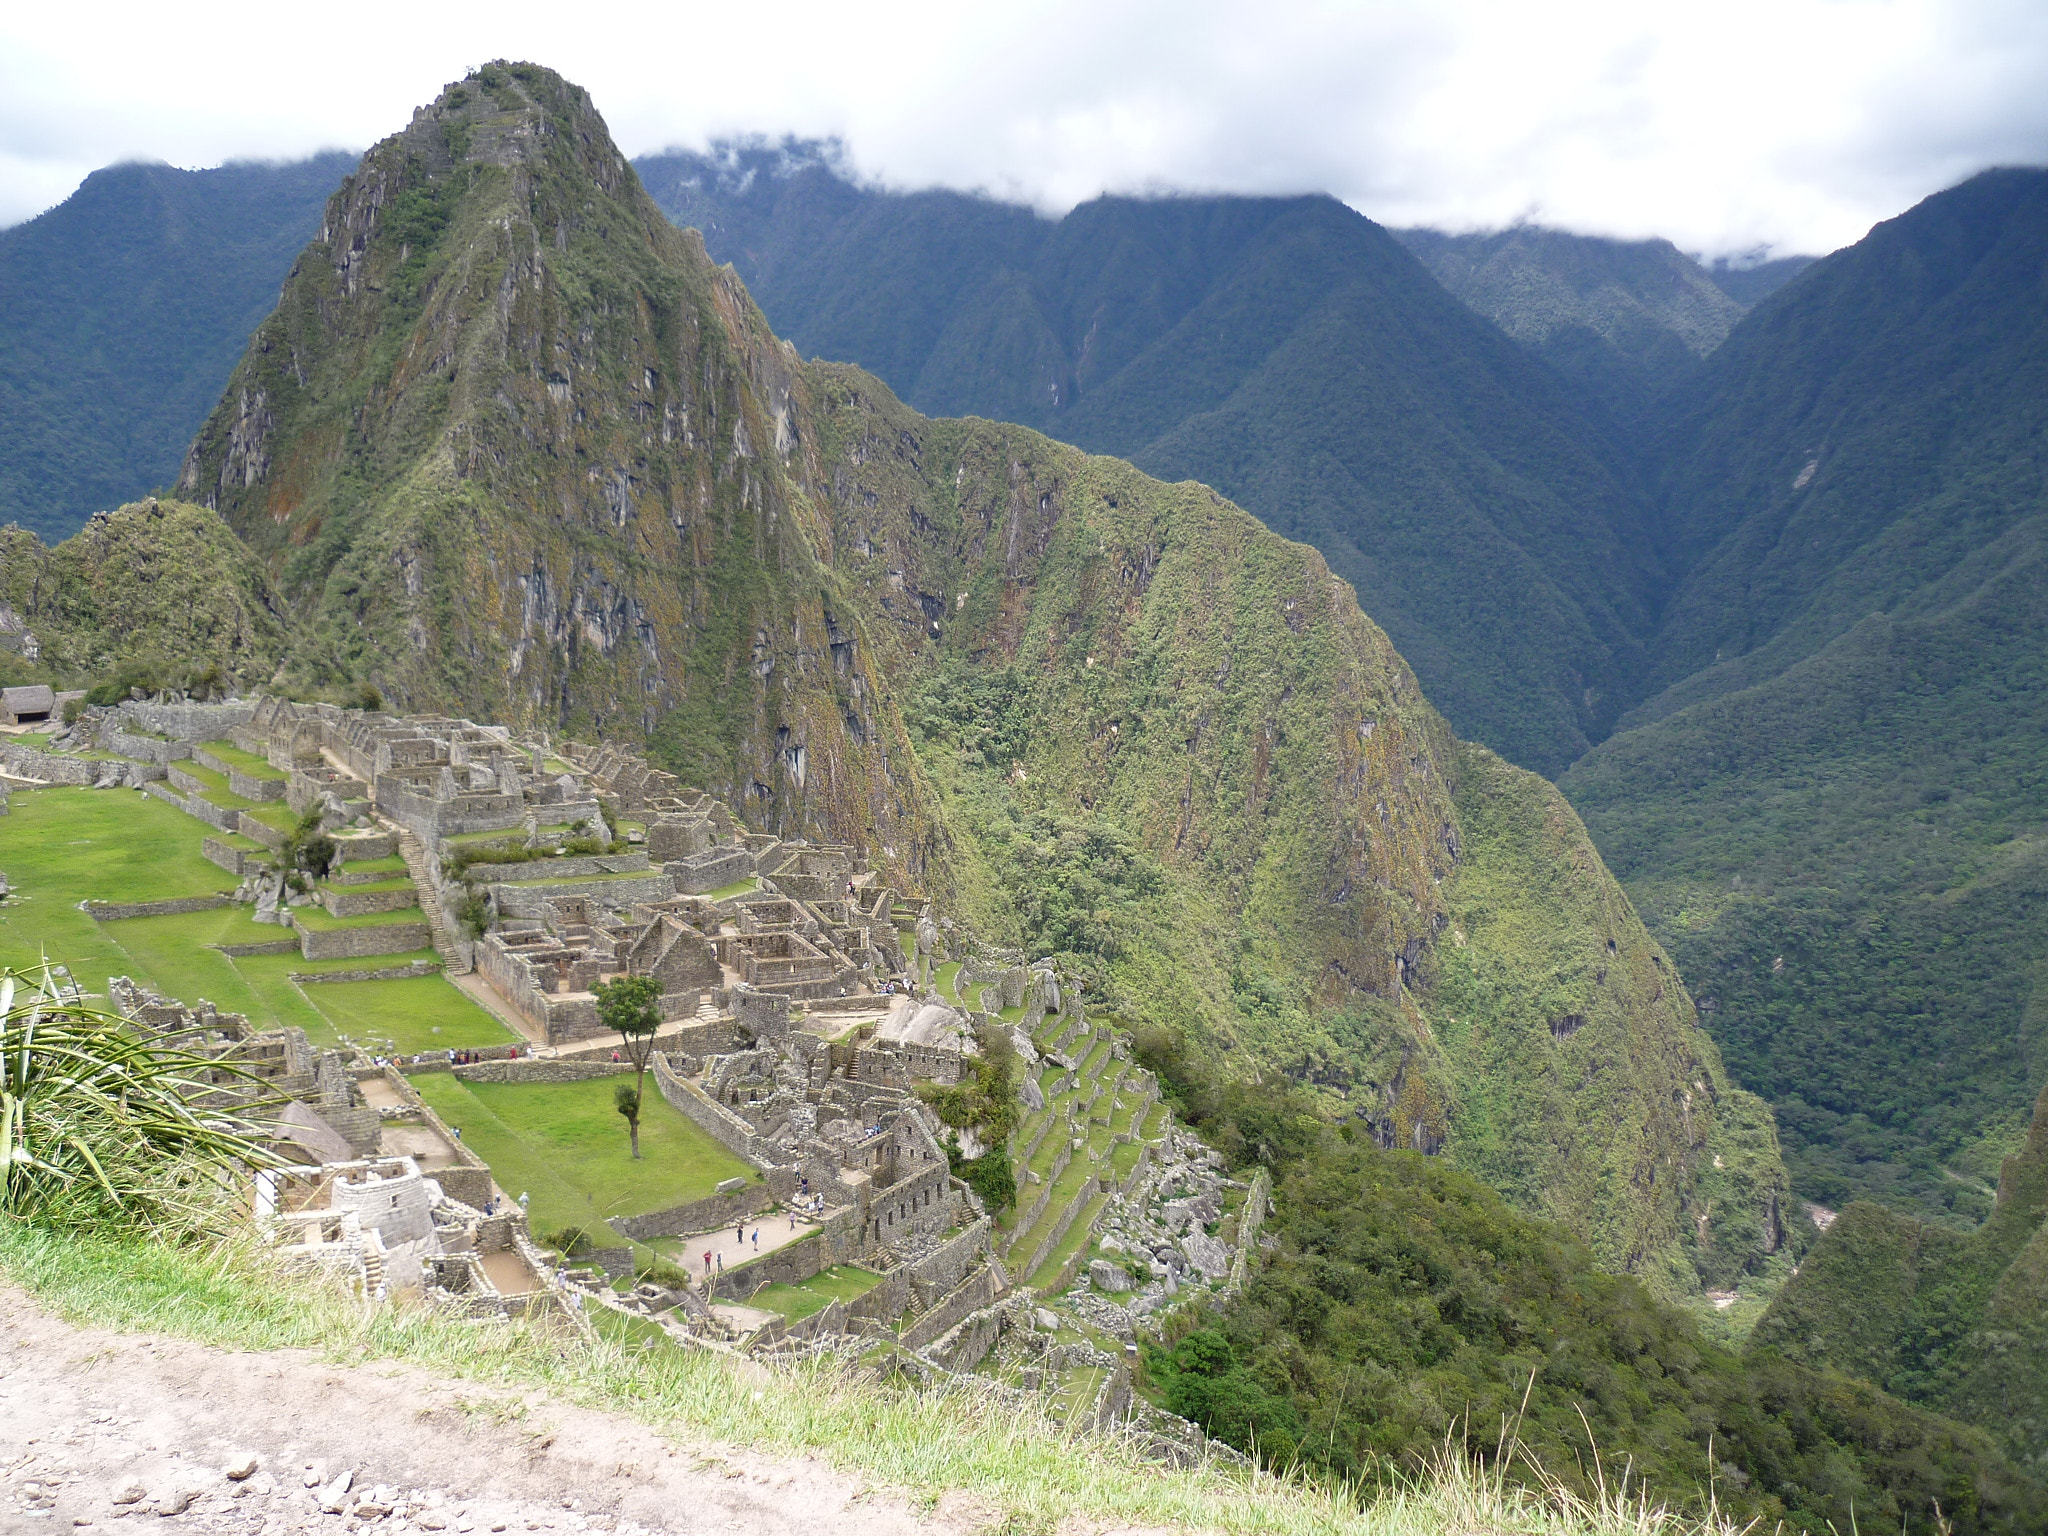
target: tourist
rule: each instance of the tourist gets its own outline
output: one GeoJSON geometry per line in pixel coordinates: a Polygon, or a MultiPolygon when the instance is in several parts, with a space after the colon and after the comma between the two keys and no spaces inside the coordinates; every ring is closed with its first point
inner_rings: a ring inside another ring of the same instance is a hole
{"type": "Polygon", "coordinates": [[[530,1193],[523,1190],[518,1200],[523,1215],[528,1212],[530,1204],[530,1193]]]}
{"type": "Polygon", "coordinates": [[[703,1260],[705,1272],[708,1281],[712,1273],[713,1253],[707,1249],[703,1256],[703,1260]]]}
{"type": "Polygon", "coordinates": [[[736,1224],[736,1241],[740,1246],[744,1247],[746,1236],[746,1231],[744,1222],[736,1224]]]}
{"type": "Polygon", "coordinates": [[[752,1242],[755,1252],[759,1251],[760,1232],[757,1226],[752,1233],[752,1242]]]}

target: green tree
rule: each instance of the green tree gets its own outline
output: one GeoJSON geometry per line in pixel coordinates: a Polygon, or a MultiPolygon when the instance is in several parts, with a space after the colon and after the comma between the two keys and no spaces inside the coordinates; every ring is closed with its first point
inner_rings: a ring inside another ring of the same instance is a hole
{"type": "Polygon", "coordinates": [[[620,1035],[625,1054],[635,1067],[635,1081],[630,1089],[622,1082],[617,1089],[616,1108],[629,1124],[633,1158],[639,1159],[639,1120],[645,1076],[656,1033],[661,1022],[659,1008],[660,982],[649,976],[625,976],[594,987],[601,1022],[620,1035]]]}
{"type": "Polygon", "coordinates": [[[639,1118],[641,1106],[641,1094],[637,1087],[621,1082],[615,1088],[615,1108],[628,1122],[633,1158],[637,1159],[641,1157],[639,1146],[639,1118]]]}

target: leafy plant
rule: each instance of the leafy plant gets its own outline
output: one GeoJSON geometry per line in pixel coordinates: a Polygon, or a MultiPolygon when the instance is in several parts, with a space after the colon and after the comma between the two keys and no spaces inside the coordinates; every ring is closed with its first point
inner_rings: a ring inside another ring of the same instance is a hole
{"type": "Polygon", "coordinates": [[[253,1088],[258,1080],[232,1065],[161,1045],[133,1031],[120,1016],[65,997],[46,963],[40,973],[0,971],[0,1214],[62,1227],[101,1229],[132,1226],[172,1231],[209,1220],[235,1171],[275,1161],[257,1144],[253,1127],[233,1112],[195,1108],[195,1102],[237,1088],[253,1088]]]}

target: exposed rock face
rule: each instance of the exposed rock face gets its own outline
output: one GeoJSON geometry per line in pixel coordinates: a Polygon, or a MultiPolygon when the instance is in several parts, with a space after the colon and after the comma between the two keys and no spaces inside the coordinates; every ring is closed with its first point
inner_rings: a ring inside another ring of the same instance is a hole
{"type": "Polygon", "coordinates": [[[185,463],[184,490],[218,508],[302,609],[287,667],[307,683],[373,680],[393,707],[647,741],[651,756],[772,832],[856,843],[898,890],[924,890],[946,916],[916,927],[930,959],[959,951],[956,918],[999,940],[1080,951],[1127,1012],[1317,1085],[1361,1114],[1384,1143],[1467,1158],[1524,1203],[1574,1223],[1618,1266],[1676,1274],[1680,1247],[1737,1270],[1763,1251],[1778,1165],[1769,1120],[1730,1088],[1681,988],[1552,788],[1456,741],[1392,646],[1321,560],[1196,483],[1169,486],[1012,426],[921,418],[858,369],[800,360],[771,334],[740,284],[649,202],[582,91],[533,66],[495,65],[444,93],[346,182],[185,463]],[[1699,1220],[1714,1157],[1743,1172],[1699,1220]],[[1568,1013],[1588,1020],[1565,1041],[1550,1026],[1568,1013]]]}

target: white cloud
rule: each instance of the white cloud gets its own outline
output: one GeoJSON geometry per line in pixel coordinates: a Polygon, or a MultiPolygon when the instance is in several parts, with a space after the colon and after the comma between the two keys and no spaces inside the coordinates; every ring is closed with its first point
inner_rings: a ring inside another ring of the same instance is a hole
{"type": "Polygon", "coordinates": [[[1691,250],[1829,249],[1985,164],[2048,161],[2048,7],[2037,0],[1727,0],[1711,6],[1645,6],[1638,0],[1320,4],[1312,0],[1056,0],[978,8],[951,3],[719,5],[366,4],[341,11],[245,5],[14,7],[0,21],[0,223],[26,218],[66,194],[90,168],[126,157],[195,165],[366,144],[395,129],[442,84],[490,56],[536,59],[589,87],[629,154],[732,132],[841,134],[861,170],[893,184],[979,187],[1057,211],[1103,190],[1331,191],[1383,222],[1490,228],[1524,217],[1603,234],[1666,234],[1691,250]]]}

